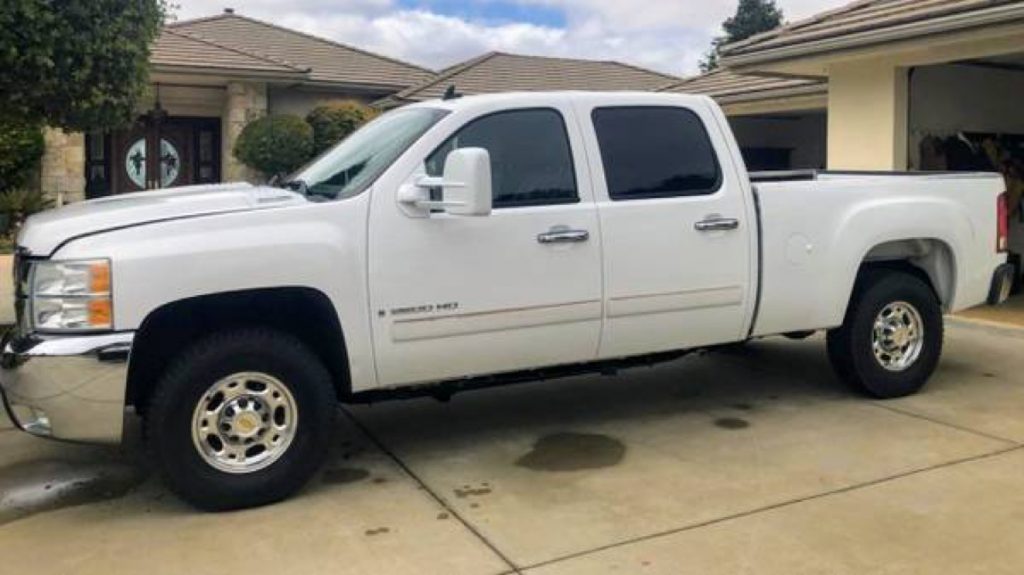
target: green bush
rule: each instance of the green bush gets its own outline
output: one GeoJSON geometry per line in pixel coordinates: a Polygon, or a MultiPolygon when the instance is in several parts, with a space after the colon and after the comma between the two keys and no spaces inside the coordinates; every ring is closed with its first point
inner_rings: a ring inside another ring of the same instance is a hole
{"type": "Polygon", "coordinates": [[[17,230],[27,217],[35,213],[51,208],[54,203],[38,190],[16,189],[0,192],[0,234],[9,234],[17,230]]]}
{"type": "Polygon", "coordinates": [[[0,125],[0,192],[24,186],[28,183],[29,176],[33,174],[38,165],[44,151],[44,141],[41,129],[36,126],[32,126],[6,123],[0,125]]]}
{"type": "Polygon", "coordinates": [[[255,120],[246,125],[236,142],[233,153],[241,162],[269,177],[280,174],[290,173],[311,159],[313,152],[313,129],[302,118],[292,115],[270,115],[255,120]]]}
{"type": "Polygon", "coordinates": [[[306,116],[306,121],[313,128],[314,142],[314,155],[318,155],[352,133],[363,124],[372,119],[378,114],[376,110],[360,102],[353,100],[346,100],[331,103],[316,107],[306,116]]]}

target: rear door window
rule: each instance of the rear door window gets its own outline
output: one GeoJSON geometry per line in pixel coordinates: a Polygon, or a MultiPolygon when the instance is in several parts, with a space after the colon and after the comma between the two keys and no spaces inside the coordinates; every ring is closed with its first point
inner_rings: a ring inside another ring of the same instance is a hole
{"type": "Polygon", "coordinates": [[[592,118],[599,145],[610,198],[617,201],[653,198],[708,195],[717,191],[721,184],[721,171],[709,136],[700,118],[691,110],[675,107],[606,107],[593,110],[592,118]]]}

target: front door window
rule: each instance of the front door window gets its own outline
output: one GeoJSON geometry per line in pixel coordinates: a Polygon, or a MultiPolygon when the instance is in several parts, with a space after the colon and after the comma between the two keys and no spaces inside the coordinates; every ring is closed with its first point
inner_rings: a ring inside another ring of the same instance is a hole
{"type": "Polygon", "coordinates": [[[177,149],[172,143],[165,139],[161,139],[160,144],[160,187],[166,187],[174,185],[180,173],[181,166],[179,153],[177,149]]]}
{"type": "Polygon", "coordinates": [[[146,154],[146,138],[143,137],[138,139],[128,147],[125,156],[125,162],[124,164],[127,175],[131,182],[137,187],[143,189],[148,188],[146,176],[147,169],[146,154]]]}

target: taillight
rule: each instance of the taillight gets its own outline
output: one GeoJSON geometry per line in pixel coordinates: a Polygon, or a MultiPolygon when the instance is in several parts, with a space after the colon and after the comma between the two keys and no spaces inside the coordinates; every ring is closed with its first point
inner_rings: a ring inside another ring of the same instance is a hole
{"type": "Polygon", "coordinates": [[[1008,193],[1003,193],[998,196],[997,205],[997,252],[1003,253],[1008,251],[1009,221],[1009,216],[1008,193]]]}

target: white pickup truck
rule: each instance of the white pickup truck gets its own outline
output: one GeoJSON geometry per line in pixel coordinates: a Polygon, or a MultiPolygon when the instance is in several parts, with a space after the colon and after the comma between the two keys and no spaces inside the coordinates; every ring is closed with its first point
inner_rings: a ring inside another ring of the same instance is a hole
{"type": "Polygon", "coordinates": [[[936,367],[942,347],[943,313],[1006,299],[1013,273],[1005,254],[1007,222],[1003,179],[993,174],[923,175],[828,173],[749,175],[721,109],[706,97],[639,93],[532,93],[456,98],[407,106],[375,120],[274,188],[239,183],[130,194],[76,204],[31,217],[18,236],[15,274],[18,322],[4,339],[1,378],[6,411],[21,429],[37,435],[88,442],[120,442],[127,407],[141,416],[158,466],[170,488],[202,509],[236,508],[276,501],[297,490],[325,458],[335,404],[423,394],[445,397],[460,389],[583,373],[676,358],[689,351],[779,334],[797,337],[828,329],[828,353],[842,378],[876,398],[917,392],[936,367]]]}

